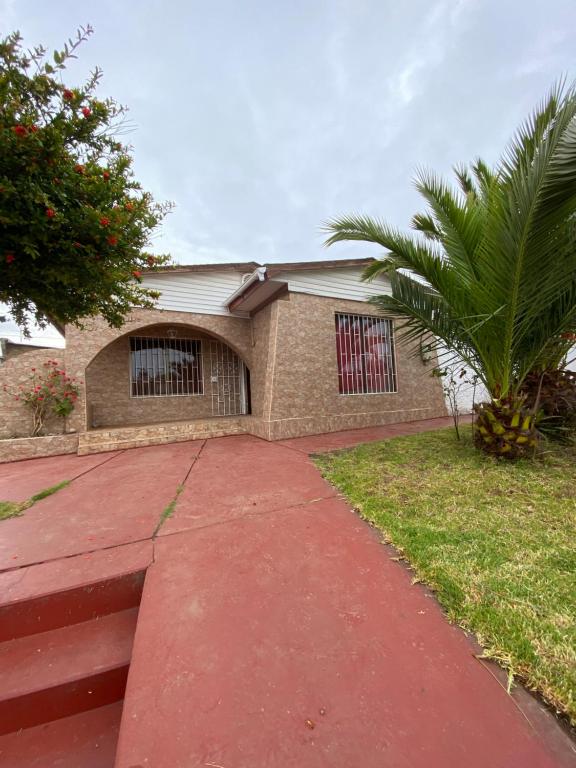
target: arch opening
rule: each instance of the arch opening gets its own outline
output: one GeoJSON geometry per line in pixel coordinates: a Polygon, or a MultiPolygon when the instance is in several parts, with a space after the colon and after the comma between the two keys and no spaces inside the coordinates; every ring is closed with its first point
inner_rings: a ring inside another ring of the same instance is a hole
{"type": "Polygon", "coordinates": [[[134,426],[201,419],[226,416],[242,416],[251,413],[250,392],[250,371],[242,357],[222,339],[192,326],[157,324],[139,328],[116,339],[101,350],[92,360],[86,369],[87,429],[134,426]]]}

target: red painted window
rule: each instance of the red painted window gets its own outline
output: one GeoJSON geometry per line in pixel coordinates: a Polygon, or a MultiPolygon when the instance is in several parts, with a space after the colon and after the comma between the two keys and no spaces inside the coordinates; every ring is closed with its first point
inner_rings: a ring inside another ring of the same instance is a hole
{"type": "Polygon", "coordinates": [[[336,314],[336,345],[340,394],[368,394],[397,392],[397,382],[393,335],[392,319],[382,317],[348,314],[336,314]]]}

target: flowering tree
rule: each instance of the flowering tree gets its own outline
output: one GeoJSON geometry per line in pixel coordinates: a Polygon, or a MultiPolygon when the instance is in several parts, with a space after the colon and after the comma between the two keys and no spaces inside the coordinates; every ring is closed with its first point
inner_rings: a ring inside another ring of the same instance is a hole
{"type": "MultiPolygon", "coordinates": [[[[33,367],[30,371],[30,379],[27,385],[20,385],[17,391],[13,393],[15,400],[22,402],[33,414],[33,425],[32,436],[38,436],[43,433],[46,420],[52,415],[64,419],[73,411],[78,397],[80,382],[66,374],[65,370],[59,368],[57,360],[49,360],[43,364],[44,370],[39,371],[33,367]]],[[[4,391],[9,391],[8,385],[3,386],[4,391]]]]}
{"type": "Polygon", "coordinates": [[[80,322],[82,317],[102,315],[110,325],[118,327],[131,306],[150,307],[156,294],[141,285],[141,272],[166,262],[168,257],[154,257],[143,252],[153,232],[170,208],[170,204],[157,204],[132,176],[130,148],[118,140],[125,127],[125,108],[110,99],[97,99],[95,93],[102,73],[97,69],[84,85],[68,88],[60,81],[67,62],[92,32],[89,27],[79,29],[76,39],[54,54],[51,62],[44,47],[25,52],[18,32],[0,41],[0,301],[5,302],[16,321],[25,329],[29,314],[42,326],[51,321],[59,325],[80,322]]]}

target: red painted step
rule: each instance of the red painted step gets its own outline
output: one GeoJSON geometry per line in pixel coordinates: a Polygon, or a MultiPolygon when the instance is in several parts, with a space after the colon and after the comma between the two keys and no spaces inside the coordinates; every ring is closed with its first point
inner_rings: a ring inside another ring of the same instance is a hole
{"type": "Polygon", "coordinates": [[[0,645],[0,733],[7,733],[22,728],[28,728],[53,720],[117,701],[123,698],[138,612],[137,607],[87,621],[5,642],[0,645]]]}
{"type": "Polygon", "coordinates": [[[152,559],[152,542],[142,542],[4,572],[0,574],[0,642],[51,630],[71,624],[85,621],[114,612],[138,606],[140,602],[145,572],[152,559]]]}
{"type": "Polygon", "coordinates": [[[122,708],[122,701],[112,704],[34,727],[5,735],[0,737],[0,768],[113,768],[122,708]]]}

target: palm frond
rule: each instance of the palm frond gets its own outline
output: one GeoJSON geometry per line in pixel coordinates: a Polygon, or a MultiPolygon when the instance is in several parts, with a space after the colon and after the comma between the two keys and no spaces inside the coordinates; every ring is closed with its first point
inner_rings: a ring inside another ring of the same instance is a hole
{"type": "Polygon", "coordinates": [[[442,237],[442,233],[438,228],[432,216],[425,214],[415,214],[412,219],[412,228],[422,233],[427,239],[435,241],[441,241],[442,237]]]}
{"type": "Polygon", "coordinates": [[[384,249],[384,255],[363,273],[366,280],[386,275],[392,292],[374,300],[381,311],[402,318],[402,337],[409,342],[430,334],[461,356],[494,395],[515,395],[530,370],[559,365],[570,347],[566,335],[576,327],[576,87],[559,83],[518,130],[499,163],[494,169],[478,158],[468,167],[455,167],[457,185],[454,189],[432,173],[420,171],[415,182],[429,209],[411,219],[416,233],[408,237],[378,219],[357,215],[335,219],[326,225],[327,245],[346,240],[372,242],[384,249]]]}
{"type": "Polygon", "coordinates": [[[326,242],[327,247],[342,240],[355,240],[375,243],[386,249],[385,256],[368,267],[364,273],[364,279],[370,280],[380,275],[403,269],[412,271],[437,290],[442,290],[448,271],[443,263],[440,251],[429,244],[422,243],[387,226],[379,220],[364,216],[351,216],[329,221],[322,230],[331,233],[326,242]]]}
{"type": "Polygon", "coordinates": [[[445,258],[450,261],[453,266],[461,270],[469,279],[475,276],[475,256],[482,230],[482,217],[477,206],[469,206],[456,198],[451,189],[433,174],[425,171],[420,171],[417,176],[416,187],[429,204],[436,227],[441,235],[445,258]]]}
{"type": "Polygon", "coordinates": [[[465,165],[456,165],[453,169],[460,188],[465,197],[475,201],[478,195],[478,192],[473,179],[468,169],[465,165]]]}

